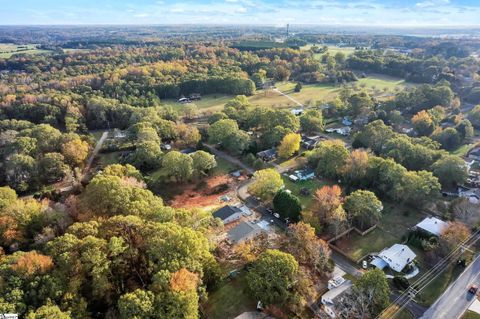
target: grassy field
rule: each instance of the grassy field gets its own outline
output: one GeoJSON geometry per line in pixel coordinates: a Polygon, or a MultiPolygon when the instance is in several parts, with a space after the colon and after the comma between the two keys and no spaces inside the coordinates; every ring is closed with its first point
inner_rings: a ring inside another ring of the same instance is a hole
{"type": "MultiPolygon", "coordinates": [[[[193,103],[197,106],[200,113],[215,112],[223,109],[224,105],[231,99],[235,96],[220,94],[212,94],[210,95],[204,95],[201,100],[195,101],[193,103]]],[[[175,109],[181,112],[186,104],[178,103],[176,99],[166,99],[162,101],[166,105],[172,106],[175,109]]]]}
{"type": "MultiPolygon", "coordinates": [[[[331,55],[334,55],[339,52],[343,52],[347,57],[355,52],[355,48],[353,47],[340,47],[332,45],[329,45],[328,48],[327,52],[323,53],[319,53],[315,54],[315,57],[319,59],[323,54],[328,53],[331,55]]],[[[314,44],[309,44],[300,48],[303,50],[309,50],[313,45],[314,44]]],[[[318,47],[323,47],[323,45],[317,44],[318,47]]]]}
{"type": "Polygon", "coordinates": [[[420,221],[423,217],[420,213],[399,208],[392,204],[384,203],[384,214],[378,226],[375,230],[364,236],[362,236],[355,232],[352,232],[343,239],[336,243],[342,250],[346,252],[351,259],[356,261],[368,254],[380,251],[393,245],[393,244],[402,242],[402,236],[406,234],[409,228],[413,226],[420,221]]]}
{"type": "Polygon", "coordinates": [[[416,300],[422,305],[429,306],[435,302],[435,301],[446,289],[461,273],[465,268],[458,266],[451,266],[446,270],[426,287],[420,294],[416,296],[416,300]]]}
{"type": "Polygon", "coordinates": [[[246,311],[255,311],[256,303],[247,291],[245,275],[244,271],[237,277],[228,281],[226,281],[216,290],[209,295],[208,302],[205,307],[205,310],[209,319],[230,319],[235,317],[246,311]]]}
{"type": "Polygon", "coordinates": [[[326,182],[318,179],[315,179],[307,181],[302,181],[292,182],[287,176],[281,175],[284,182],[285,188],[291,191],[293,195],[297,196],[300,200],[302,204],[303,208],[308,210],[311,209],[315,201],[314,196],[314,192],[319,188],[327,184],[326,182]],[[310,195],[306,196],[301,195],[299,191],[303,188],[307,188],[310,192],[310,195]]]}
{"type": "Polygon", "coordinates": [[[464,319],[480,319],[480,314],[470,311],[467,311],[463,317],[461,318],[464,319]]]}
{"type": "Polygon", "coordinates": [[[227,174],[237,169],[237,166],[236,166],[228,161],[220,157],[216,157],[217,166],[213,169],[212,170],[210,174],[214,176],[218,176],[227,174]]]}
{"type": "Polygon", "coordinates": [[[0,58],[10,58],[12,55],[17,54],[34,54],[51,53],[51,51],[47,50],[43,50],[37,49],[37,44],[20,45],[5,43],[0,43],[0,58]]]}
{"type": "Polygon", "coordinates": [[[466,144],[462,145],[456,149],[450,152],[451,153],[454,155],[459,156],[464,156],[477,144],[473,143],[471,144],[466,144]]]}

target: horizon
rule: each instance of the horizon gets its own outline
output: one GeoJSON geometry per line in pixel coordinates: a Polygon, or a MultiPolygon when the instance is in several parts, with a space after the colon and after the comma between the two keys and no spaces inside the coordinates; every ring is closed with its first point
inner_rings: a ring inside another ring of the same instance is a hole
{"type": "Polygon", "coordinates": [[[299,2],[287,0],[276,1],[270,0],[227,0],[221,1],[209,0],[189,1],[178,3],[174,1],[142,0],[136,2],[105,0],[101,1],[87,0],[83,1],[75,0],[65,3],[58,0],[39,1],[29,0],[21,0],[3,4],[4,9],[0,14],[1,26],[54,26],[135,25],[239,25],[278,26],[287,24],[309,26],[324,26],[406,28],[463,28],[480,27],[480,4],[473,0],[406,0],[370,1],[356,0],[352,1],[338,0],[331,1],[321,0],[299,2]]]}

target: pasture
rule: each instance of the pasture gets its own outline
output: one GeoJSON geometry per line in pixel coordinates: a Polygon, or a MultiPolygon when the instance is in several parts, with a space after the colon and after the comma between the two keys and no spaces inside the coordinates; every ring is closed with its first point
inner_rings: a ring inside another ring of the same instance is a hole
{"type": "Polygon", "coordinates": [[[0,43],[0,58],[9,58],[13,55],[18,54],[38,54],[49,53],[52,51],[38,49],[38,46],[35,44],[20,45],[9,43],[0,43]]]}

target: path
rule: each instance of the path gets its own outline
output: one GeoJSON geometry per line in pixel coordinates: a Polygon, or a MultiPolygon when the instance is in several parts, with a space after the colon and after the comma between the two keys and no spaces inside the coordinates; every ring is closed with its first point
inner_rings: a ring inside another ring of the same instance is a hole
{"type": "Polygon", "coordinates": [[[250,174],[254,174],[255,170],[238,159],[226,153],[215,148],[214,146],[207,144],[202,144],[207,148],[215,155],[222,158],[231,163],[240,167],[245,170],[250,174]]]}
{"type": "Polygon", "coordinates": [[[108,135],[108,131],[105,131],[101,136],[87,161],[87,163],[83,171],[84,176],[89,171],[94,160],[100,150],[101,150],[102,146],[108,135]]]}
{"type": "Polygon", "coordinates": [[[480,256],[478,256],[464,271],[447,289],[425,313],[420,319],[458,319],[463,315],[476,298],[468,293],[468,289],[472,284],[480,285],[480,256]]]}
{"type": "Polygon", "coordinates": [[[272,90],[279,94],[287,98],[293,102],[295,103],[302,108],[304,108],[304,105],[295,99],[279,90],[275,88],[275,89],[272,90]]]}

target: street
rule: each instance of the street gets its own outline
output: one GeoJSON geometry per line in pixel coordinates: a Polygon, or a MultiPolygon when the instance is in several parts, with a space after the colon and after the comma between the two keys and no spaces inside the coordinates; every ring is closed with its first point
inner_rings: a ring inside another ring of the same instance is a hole
{"type": "Polygon", "coordinates": [[[480,285],[480,256],[478,256],[465,270],[457,279],[454,283],[452,283],[442,295],[424,314],[420,319],[456,319],[460,318],[474,301],[474,296],[468,293],[468,290],[471,285],[480,285]]]}

